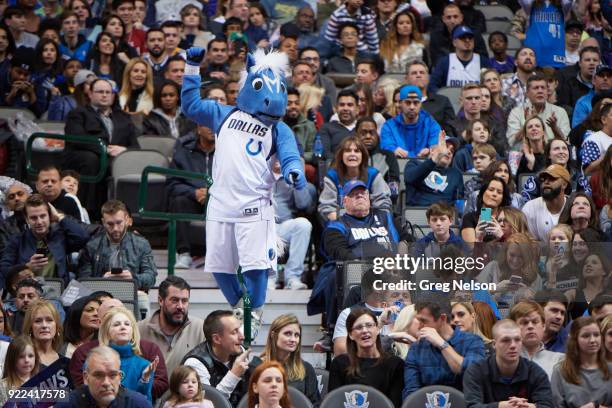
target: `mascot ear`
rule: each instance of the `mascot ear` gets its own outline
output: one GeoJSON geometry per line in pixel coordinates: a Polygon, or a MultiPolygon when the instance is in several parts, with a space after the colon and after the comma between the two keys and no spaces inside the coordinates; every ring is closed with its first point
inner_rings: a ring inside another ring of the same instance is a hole
{"type": "Polygon", "coordinates": [[[255,60],[254,56],[250,53],[247,54],[246,69],[247,73],[250,73],[251,69],[255,64],[255,60]]]}

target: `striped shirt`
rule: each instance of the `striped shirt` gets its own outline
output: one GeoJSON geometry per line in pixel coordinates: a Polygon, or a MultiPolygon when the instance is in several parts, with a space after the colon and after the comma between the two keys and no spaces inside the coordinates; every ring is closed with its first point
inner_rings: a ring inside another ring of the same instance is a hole
{"type": "Polygon", "coordinates": [[[368,52],[374,54],[379,53],[379,40],[377,31],[375,14],[371,10],[366,7],[359,8],[354,15],[350,15],[346,8],[346,5],[343,5],[334,11],[329,19],[325,34],[325,38],[330,41],[340,44],[338,28],[344,23],[353,22],[359,27],[359,40],[357,46],[358,51],[368,52]]]}

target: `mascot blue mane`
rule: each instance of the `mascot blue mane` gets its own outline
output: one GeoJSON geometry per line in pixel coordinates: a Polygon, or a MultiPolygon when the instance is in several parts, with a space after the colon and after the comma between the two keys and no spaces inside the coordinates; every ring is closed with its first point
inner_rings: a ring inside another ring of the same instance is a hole
{"type": "Polygon", "coordinates": [[[251,114],[264,123],[271,125],[279,121],[285,114],[287,103],[287,89],[285,73],[288,68],[288,59],[286,54],[275,51],[267,53],[261,48],[252,53],[247,55],[246,70],[241,73],[240,90],[237,99],[237,107],[241,110],[251,114]]]}

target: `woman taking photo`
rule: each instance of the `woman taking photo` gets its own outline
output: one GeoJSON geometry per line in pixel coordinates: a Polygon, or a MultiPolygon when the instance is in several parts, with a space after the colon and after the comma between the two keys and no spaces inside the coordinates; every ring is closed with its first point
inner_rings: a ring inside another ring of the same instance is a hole
{"type": "Polygon", "coordinates": [[[612,380],[611,376],[612,364],[606,361],[602,337],[597,321],[591,317],[579,317],[573,321],[566,346],[565,357],[553,370],[551,381],[552,393],[555,407],[562,408],[578,408],[603,406],[608,407],[612,405],[612,380]]]}
{"type": "Polygon", "coordinates": [[[371,209],[391,210],[390,190],[382,175],[373,167],[368,167],[369,156],[365,145],[355,136],[349,136],[342,141],[338,147],[330,169],[324,179],[324,187],[319,198],[318,211],[325,221],[333,221],[337,219],[344,213],[342,187],[347,181],[359,179],[364,182],[368,188],[371,205],[371,209]]]}
{"type": "Polygon", "coordinates": [[[400,407],[402,402],[402,391],[404,387],[404,362],[399,357],[385,354],[382,349],[378,326],[377,318],[372,311],[363,307],[352,309],[346,320],[347,334],[347,353],[336,357],[331,363],[328,387],[328,393],[344,385],[353,384],[360,384],[372,386],[387,396],[396,407],[400,407]]]}
{"type": "Polygon", "coordinates": [[[40,365],[41,370],[50,365],[60,358],[59,350],[61,349],[63,342],[62,335],[63,329],[59,314],[54,305],[45,300],[39,300],[29,306],[25,315],[22,332],[30,336],[39,357],[40,365]]]}
{"type": "Polygon", "coordinates": [[[25,335],[21,335],[14,339],[8,347],[2,378],[0,381],[0,406],[4,406],[9,398],[8,391],[18,389],[33,376],[39,372],[39,358],[31,339],[25,335]]]}
{"type": "Polygon", "coordinates": [[[169,136],[175,138],[179,138],[196,129],[196,124],[192,121],[186,118],[184,114],[180,111],[180,86],[171,80],[164,80],[156,89],[154,95],[154,104],[155,108],[145,117],[143,122],[144,134],[148,135],[169,136]]]}
{"type": "Polygon", "coordinates": [[[268,337],[262,354],[258,357],[254,357],[250,364],[253,368],[265,362],[270,361],[276,361],[282,364],[287,376],[288,385],[297,389],[303,393],[312,403],[314,407],[318,407],[321,401],[318,389],[317,377],[313,367],[301,358],[301,326],[296,316],[292,314],[285,314],[276,318],[272,323],[269,329],[268,337]]]}
{"type": "Polygon", "coordinates": [[[141,58],[134,58],[129,61],[124,70],[122,80],[122,85],[119,94],[119,104],[122,110],[131,114],[140,114],[147,115],[153,108],[153,96],[154,92],[153,77],[153,73],[149,64],[141,58]]]}
{"type": "Polygon", "coordinates": [[[114,307],[104,314],[98,335],[99,344],[109,346],[119,353],[121,366],[121,370],[123,373],[121,384],[127,388],[145,395],[150,402],[153,399],[151,393],[153,382],[153,375],[159,361],[157,357],[152,363],[142,357],[142,353],[140,349],[140,336],[136,321],[132,313],[123,307],[114,307]]]}
{"type": "Polygon", "coordinates": [[[506,184],[501,177],[492,176],[484,180],[483,184],[478,194],[477,202],[477,206],[475,210],[464,215],[461,228],[461,236],[465,242],[470,243],[488,241],[501,238],[503,232],[497,220],[501,207],[505,207],[510,205],[510,193],[506,184]],[[486,209],[486,215],[482,215],[482,209],[486,209]]]}
{"type": "Polygon", "coordinates": [[[116,50],[117,48],[112,35],[106,32],[101,32],[98,36],[87,60],[85,64],[85,68],[90,70],[96,74],[100,78],[113,80],[120,88],[125,64],[119,58],[116,50]]]}
{"type": "Polygon", "coordinates": [[[381,41],[380,50],[380,54],[383,58],[385,63],[385,71],[393,73],[405,73],[408,63],[414,60],[421,60],[425,62],[429,65],[429,59],[424,42],[418,28],[415,17],[410,11],[405,10],[396,15],[393,21],[385,39],[381,41]]]}
{"type": "Polygon", "coordinates": [[[94,298],[88,297],[83,297],[74,301],[68,310],[66,317],[64,328],[64,345],[61,351],[64,356],[71,358],[75,350],[81,345],[93,339],[97,332],[100,326],[100,321],[97,311],[101,303],[94,298]]]}
{"type": "MultiPolygon", "coordinates": [[[[503,160],[497,160],[490,164],[485,171],[482,172],[482,176],[483,180],[488,179],[493,176],[501,178],[507,186],[510,193],[511,201],[511,206],[518,209],[522,208],[526,200],[516,191],[516,185],[511,175],[511,169],[506,159],[503,160]]],[[[479,190],[466,195],[465,212],[466,214],[470,212],[475,211],[477,207],[478,197],[480,190],[479,190]]]]}
{"type": "Polygon", "coordinates": [[[569,264],[571,259],[570,244],[573,240],[574,232],[568,225],[562,224],[558,224],[549,231],[548,236],[548,250],[547,257],[545,262],[546,280],[545,286],[552,289],[562,289],[563,285],[567,284],[564,277],[560,275],[560,271],[569,264]]]}
{"type": "Polygon", "coordinates": [[[271,360],[263,363],[258,366],[251,375],[249,382],[248,393],[248,408],[292,408],[289,396],[287,382],[287,377],[281,364],[277,361],[271,360]]]}

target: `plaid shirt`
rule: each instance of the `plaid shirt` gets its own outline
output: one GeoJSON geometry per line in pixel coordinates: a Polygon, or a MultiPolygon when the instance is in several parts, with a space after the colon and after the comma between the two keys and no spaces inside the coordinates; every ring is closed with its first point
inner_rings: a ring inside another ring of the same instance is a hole
{"type": "Polygon", "coordinates": [[[426,340],[422,340],[412,345],[405,361],[403,399],[420,388],[430,385],[447,385],[461,390],[463,374],[469,365],[485,358],[485,348],[482,339],[474,333],[461,332],[457,327],[448,342],[455,351],[464,358],[461,368],[461,374],[456,374],[452,372],[446,360],[439,349],[426,340]]]}
{"type": "Polygon", "coordinates": [[[379,39],[376,24],[376,17],[371,10],[365,7],[359,8],[353,17],[348,12],[344,4],[333,12],[329,20],[325,34],[325,38],[329,41],[340,44],[338,28],[345,22],[353,22],[359,27],[359,41],[357,45],[358,52],[359,51],[375,54],[379,53],[379,39]]]}

